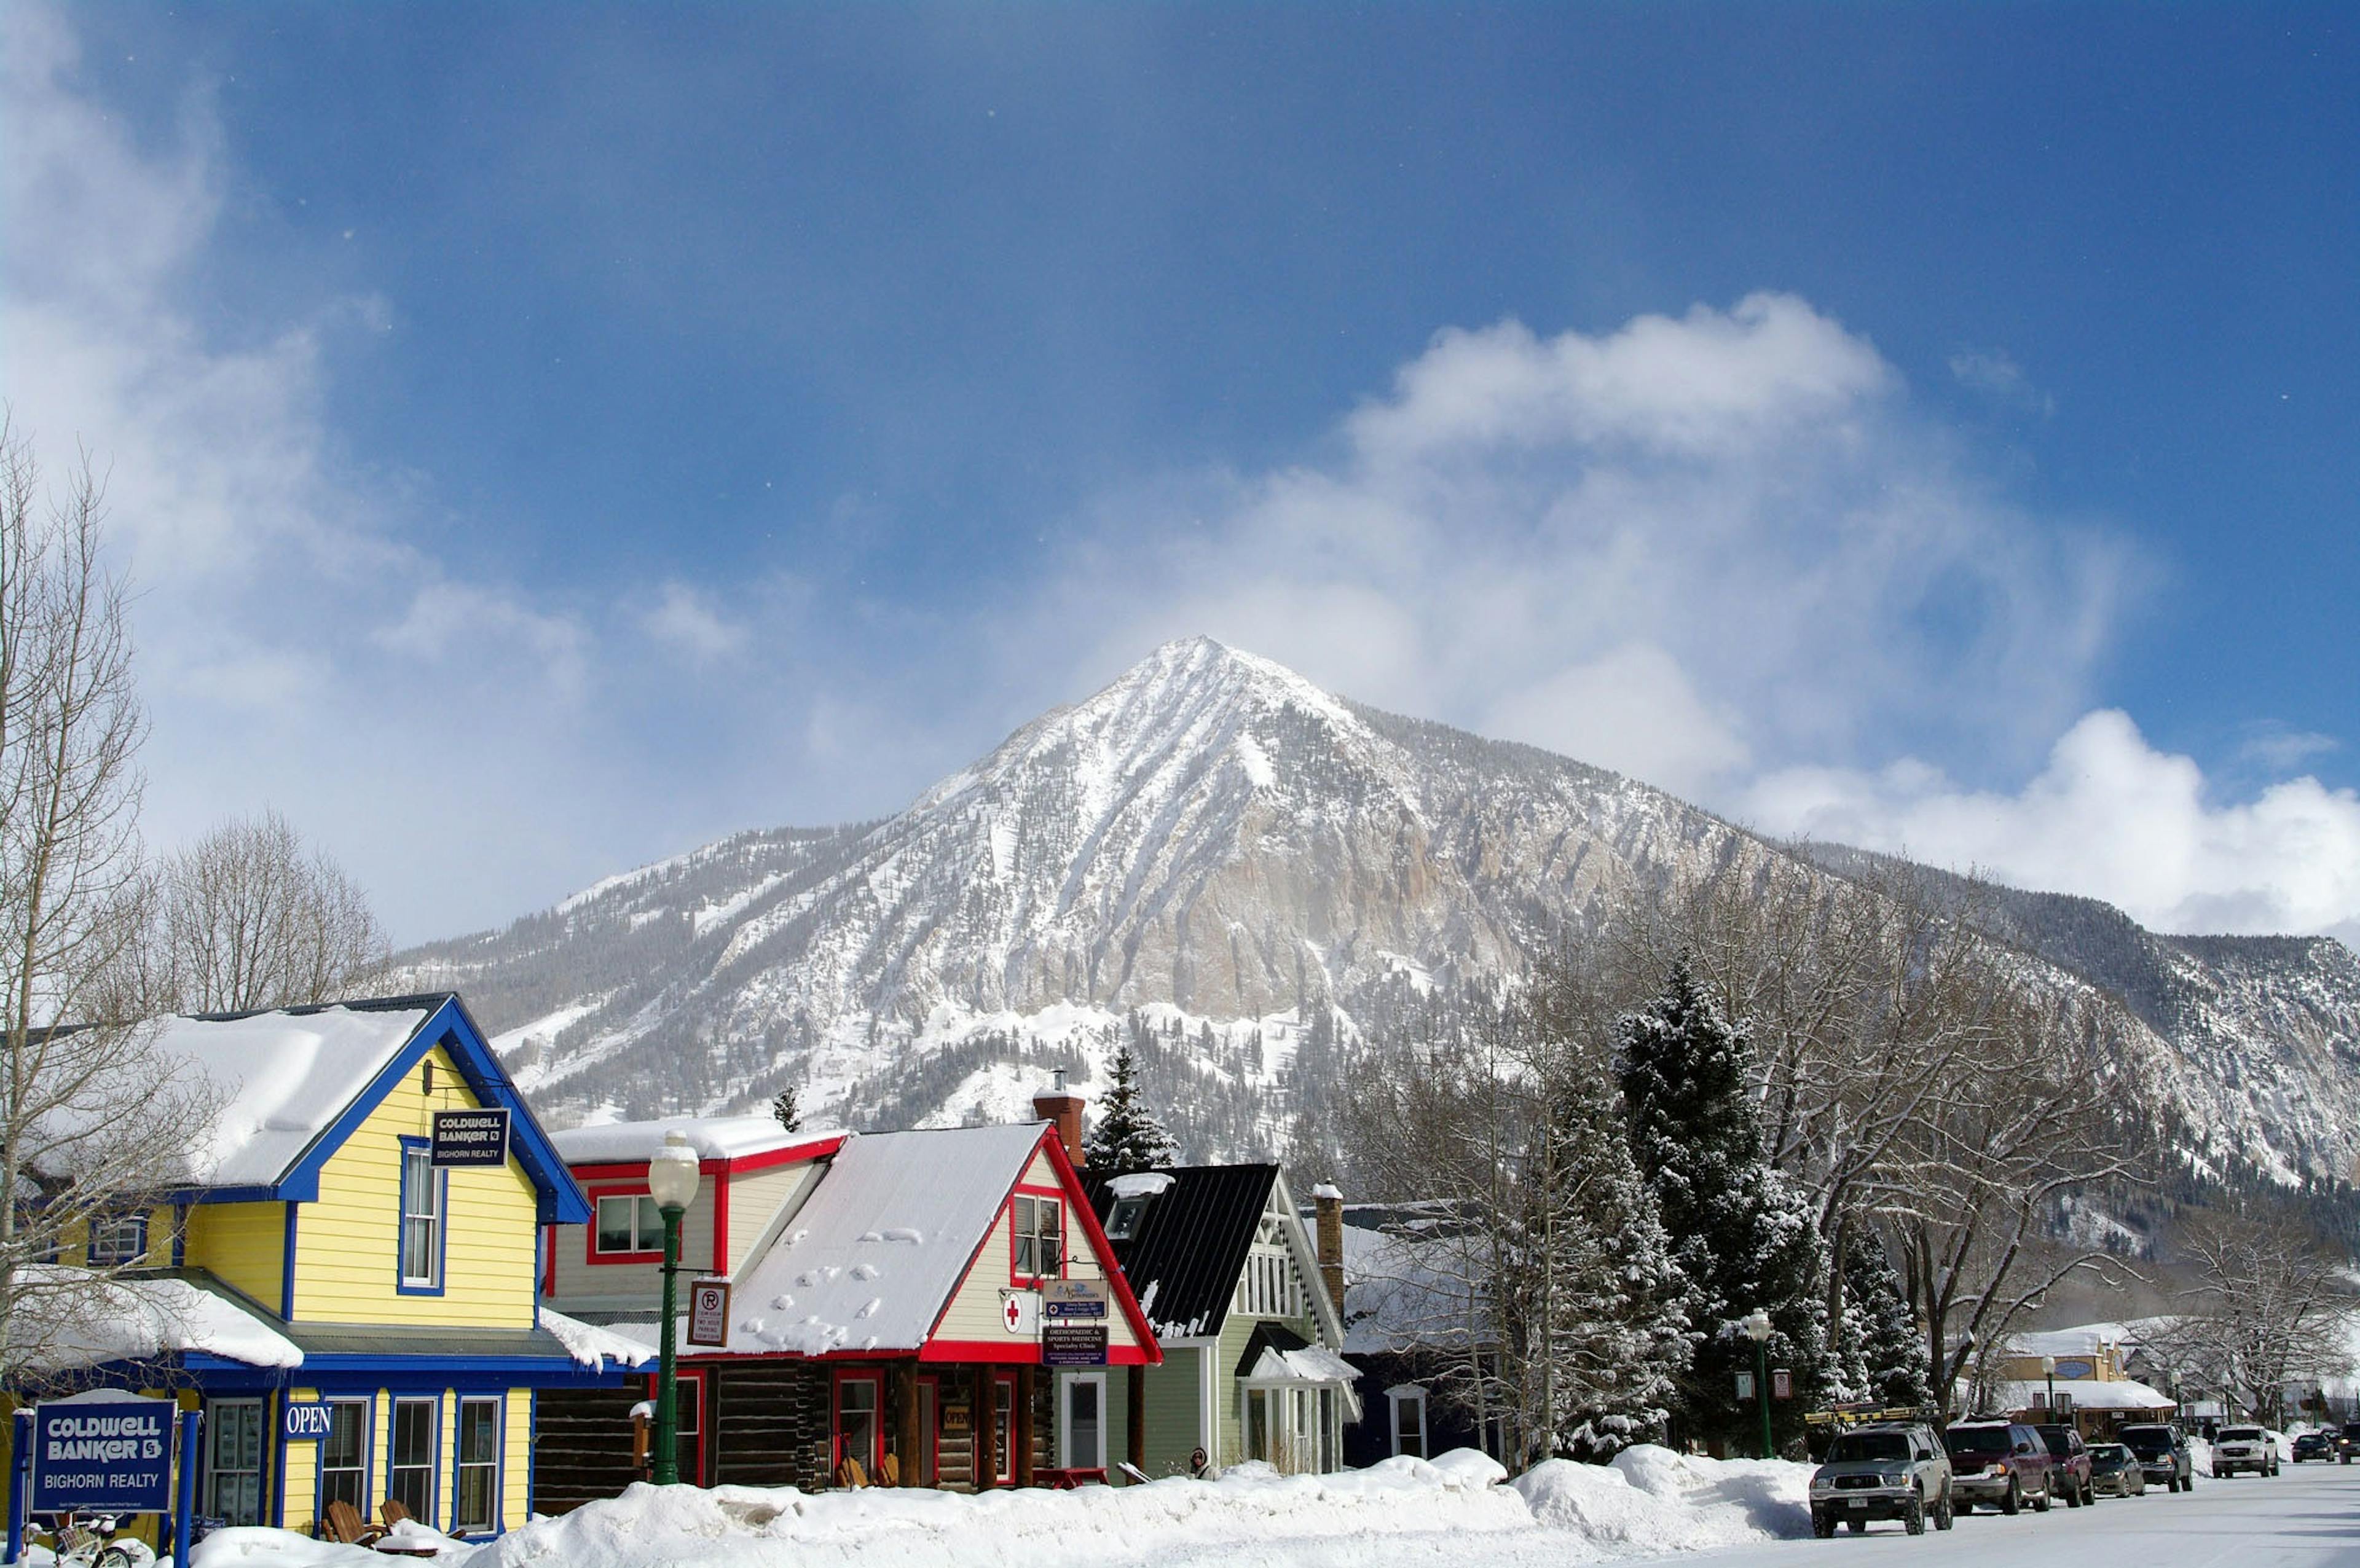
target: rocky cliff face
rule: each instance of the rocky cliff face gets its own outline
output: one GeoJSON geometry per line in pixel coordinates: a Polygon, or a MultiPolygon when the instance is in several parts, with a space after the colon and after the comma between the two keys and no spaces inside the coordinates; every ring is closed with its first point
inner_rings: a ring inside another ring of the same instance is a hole
{"type": "MultiPolygon", "coordinates": [[[[889,820],[838,829],[750,833],[607,881],[501,932],[436,944],[405,956],[415,976],[459,985],[552,1116],[744,1106],[793,1083],[807,1115],[881,1126],[1015,1116],[1053,1062],[1091,1077],[1119,1038],[1135,1040],[1193,1153],[1240,1153],[1284,1146],[1295,1114],[1341,1091],[1340,1040],[1431,992],[1513,973],[1541,946],[1587,928],[1617,885],[1658,886],[1684,866],[1784,853],[1658,789],[1561,757],[1376,712],[1324,692],[1282,667],[1202,639],[1167,646],[1083,703],[1047,713],[889,820]]],[[[2003,931],[2056,985],[2120,991],[2141,1020],[2138,1078],[2175,1102],[2166,1115],[2224,1160],[2277,1176],[2349,1171],[2360,1117],[2360,963],[2336,942],[2157,937],[2103,905],[2027,894],[2009,899],[2003,931]]],[[[1842,876],[1844,851],[1816,851],[1823,873],[1842,876]]]]}

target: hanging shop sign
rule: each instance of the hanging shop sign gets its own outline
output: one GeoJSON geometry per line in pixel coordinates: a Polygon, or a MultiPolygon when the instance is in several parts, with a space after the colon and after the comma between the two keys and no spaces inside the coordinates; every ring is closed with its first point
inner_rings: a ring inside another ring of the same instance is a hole
{"type": "Polygon", "coordinates": [[[687,1344],[700,1346],[721,1346],[726,1345],[731,1287],[727,1280],[700,1279],[690,1284],[687,1344]]]}
{"type": "Polygon", "coordinates": [[[510,1112],[504,1108],[438,1111],[432,1116],[431,1164],[435,1167],[498,1167],[507,1162],[510,1125],[510,1112]]]}
{"type": "Polygon", "coordinates": [[[1095,1320],[1102,1323],[1108,1318],[1109,1296],[1105,1280],[1092,1279],[1074,1279],[1048,1281],[1043,1284],[1042,1311],[1044,1318],[1053,1323],[1060,1320],[1095,1320]]]}
{"type": "Polygon", "coordinates": [[[1104,1367],[1108,1362],[1108,1330],[1103,1320],[1093,1322],[1054,1318],[1043,1324],[1041,1341],[1041,1364],[1052,1367],[1104,1367]]]}
{"type": "Polygon", "coordinates": [[[42,1404],[34,1410],[31,1513],[167,1513],[172,1509],[172,1451],[176,1407],[172,1400],[107,1391],[42,1404]]]}
{"type": "Polygon", "coordinates": [[[1041,1318],[1042,1295],[1036,1290],[1004,1289],[1000,1291],[1001,1301],[1000,1315],[1004,1331],[1011,1335],[1028,1338],[1037,1337],[1041,1318]]]}

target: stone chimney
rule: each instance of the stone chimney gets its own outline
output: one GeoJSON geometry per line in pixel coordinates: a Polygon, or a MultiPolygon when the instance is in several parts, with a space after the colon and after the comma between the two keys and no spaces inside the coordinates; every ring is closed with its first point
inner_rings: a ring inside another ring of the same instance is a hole
{"type": "Polygon", "coordinates": [[[1322,1280],[1339,1316],[1344,1309],[1346,1284],[1343,1259],[1343,1193],[1332,1183],[1323,1182],[1313,1189],[1317,1255],[1322,1280]]]}
{"type": "Polygon", "coordinates": [[[1036,1118],[1054,1123],[1061,1141],[1072,1163],[1078,1170],[1085,1163],[1083,1114],[1086,1098],[1066,1089],[1065,1069],[1054,1069],[1053,1084],[1050,1090],[1035,1094],[1032,1105],[1036,1118]]]}

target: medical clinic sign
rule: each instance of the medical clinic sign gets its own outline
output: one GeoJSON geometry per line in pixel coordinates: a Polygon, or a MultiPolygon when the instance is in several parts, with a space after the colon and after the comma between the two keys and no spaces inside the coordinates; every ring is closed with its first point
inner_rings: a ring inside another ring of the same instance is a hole
{"type": "Polygon", "coordinates": [[[171,1400],[105,1392],[42,1404],[33,1413],[33,1470],[30,1511],[40,1514],[71,1511],[125,1514],[169,1512],[172,1507],[171,1456],[175,1407],[171,1400]]]}

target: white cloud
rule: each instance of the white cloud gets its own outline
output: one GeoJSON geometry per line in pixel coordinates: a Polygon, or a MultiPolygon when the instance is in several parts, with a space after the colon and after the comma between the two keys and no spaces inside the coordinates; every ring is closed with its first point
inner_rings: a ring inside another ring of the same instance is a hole
{"type": "Polygon", "coordinates": [[[1961,384],[1999,402],[2047,416],[2055,413],[2055,397],[2034,387],[2021,366],[2004,350],[1962,350],[1951,355],[1947,364],[1954,378],[1961,384]]]}
{"type": "Polygon", "coordinates": [[[2083,716],[2058,741],[2043,768],[2015,792],[1964,790],[1925,765],[1903,760],[1877,771],[1793,768],[1762,779],[1748,791],[1755,820],[1776,830],[1902,853],[1939,865],[1981,868],[2005,882],[2105,898],[2150,926],[2179,931],[2245,932],[2313,931],[2348,926],[2360,918],[2360,794],[2327,789],[2309,777],[2282,780],[2242,802],[2215,802],[2195,761],[2151,748],[2127,714],[2103,709],[2083,716]]]}
{"type": "Polygon", "coordinates": [[[747,643],[746,628],[725,618],[698,591],[685,583],[674,580],[661,584],[655,604],[639,614],[639,623],[649,637],[684,654],[694,663],[706,663],[739,651],[747,643]]]}

